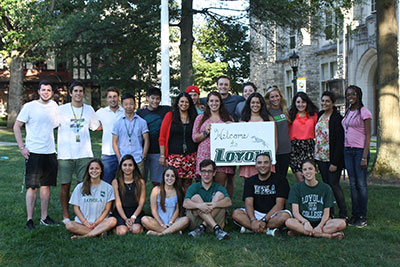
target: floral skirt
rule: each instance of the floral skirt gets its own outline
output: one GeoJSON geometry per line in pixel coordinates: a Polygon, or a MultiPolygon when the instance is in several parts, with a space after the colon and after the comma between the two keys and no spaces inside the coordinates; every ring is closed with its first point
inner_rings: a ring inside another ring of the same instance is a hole
{"type": "Polygon", "coordinates": [[[196,178],[196,153],[194,152],[195,153],[185,154],[187,155],[181,154],[176,154],[168,155],[167,160],[166,158],[167,164],[168,166],[172,166],[176,168],[178,172],[179,178],[184,179],[192,179],[196,178]]]}
{"type": "Polygon", "coordinates": [[[292,149],[292,151],[290,155],[290,166],[293,172],[301,172],[303,162],[308,159],[314,159],[314,155],[315,143],[314,139],[298,140],[297,141],[296,139],[291,141],[292,149]]]}

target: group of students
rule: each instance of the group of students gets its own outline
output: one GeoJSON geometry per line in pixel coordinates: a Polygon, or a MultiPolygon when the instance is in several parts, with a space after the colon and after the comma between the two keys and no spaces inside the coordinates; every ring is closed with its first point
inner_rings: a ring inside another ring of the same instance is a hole
{"type": "MultiPolygon", "coordinates": [[[[157,88],[152,88],[147,92],[148,107],[135,111],[136,102],[134,96],[128,93],[121,96],[122,109],[118,104],[119,91],[107,90],[107,102],[111,105],[97,112],[99,124],[96,119],[88,120],[83,117],[84,108],[88,105],[80,104],[81,109],[76,109],[76,102],[83,102],[73,92],[84,90],[83,84],[73,83],[70,88],[71,104],[67,107],[73,112],[74,118],[67,122],[74,134],[70,141],[79,150],[90,144],[82,140],[82,129],[103,130],[102,160],[91,159],[90,155],[83,161],[64,162],[59,154],[58,166],[64,168],[63,176],[70,176],[65,183],[61,178],[62,188],[60,195],[66,227],[78,237],[97,235],[114,227],[117,234],[143,232],[143,226],[152,234],[179,232],[192,222],[182,212],[183,192],[189,192],[193,179],[202,176],[201,163],[210,158],[210,131],[213,123],[260,121],[274,121],[276,132],[276,164],[270,169],[285,180],[289,165],[299,182],[307,180],[304,170],[304,162],[313,158],[317,161],[323,181],[330,185],[339,207],[339,218],[348,219],[344,195],[339,183],[341,171],[345,165],[349,175],[352,201],[352,218],[347,222],[362,227],[366,225],[367,199],[366,172],[369,156],[369,141],[371,134],[371,113],[363,106],[361,88],[350,85],[346,90],[347,109],[343,119],[335,107],[335,95],[330,92],[323,92],[321,103],[323,109],[320,113],[305,92],[297,92],[288,111],[282,92],[276,87],[269,88],[264,98],[253,83],[243,84],[243,96],[230,95],[230,79],[223,75],[216,79],[218,92],[210,92],[206,98],[199,99],[200,91],[196,86],[190,86],[176,98],[172,108],[160,105],[161,91],[157,88]],[[145,184],[148,173],[154,186],[150,202],[153,218],[142,215],[145,198],[145,184]],[[74,168],[79,182],[68,203],[74,206],[76,220],[70,222],[67,201],[74,168]],[[101,202],[104,207],[93,210],[89,206],[101,202]],[[115,199],[114,217],[107,216],[115,199]],[[80,210],[81,203],[91,204],[80,210]],[[65,175],[65,169],[73,169],[65,175]]],[[[48,166],[49,159],[39,159],[31,163],[28,144],[37,137],[37,130],[30,130],[29,126],[41,127],[43,120],[48,120],[47,128],[52,130],[46,138],[47,146],[53,142],[52,129],[57,126],[56,119],[49,114],[35,122],[23,108],[14,127],[16,138],[22,154],[27,160],[26,180],[33,180],[27,186],[27,197],[28,229],[33,227],[32,217],[37,188],[41,188],[42,209],[41,224],[48,225],[57,224],[47,214],[48,197],[50,193],[48,187],[55,184],[53,177],[57,169],[57,163],[48,166]],[[22,141],[20,129],[25,122],[27,126],[26,147],[22,141]]],[[[226,188],[226,197],[232,198],[235,167],[217,166],[212,180],[226,188]]],[[[54,108],[49,86],[44,84],[39,87],[40,104],[54,108]]],[[[239,176],[247,178],[259,175],[258,166],[240,166],[239,176]]],[[[293,210],[295,216],[309,232],[310,228],[293,210]]],[[[54,151],[54,147],[49,147],[44,154],[54,151]]],[[[334,215],[332,206],[327,218],[334,215]]],[[[59,145],[66,138],[61,138],[59,129],[59,145]]],[[[225,236],[217,223],[220,236],[225,236]]],[[[74,161],[74,151],[68,151],[74,161]]],[[[294,226],[288,220],[287,227],[294,226]]],[[[324,221],[326,215],[323,209],[324,221]]]]}

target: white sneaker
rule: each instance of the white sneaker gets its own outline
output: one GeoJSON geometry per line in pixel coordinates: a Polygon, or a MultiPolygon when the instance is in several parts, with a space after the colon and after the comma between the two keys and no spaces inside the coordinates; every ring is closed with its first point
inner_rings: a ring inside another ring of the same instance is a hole
{"type": "Polygon", "coordinates": [[[266,235],[271,235],[269,236],[275,237],[279,236],[280,232],[278,228],[275,228],[271,229],[267,228],[266,235]]]}
{"type": "Polygon", "coordinates": [[[253,231],[244,227],[243,225],[240,230],[240,233],[243,233],[241,234],[246,233],[253,233],[253,231]]]}
{"type": "Polygon", "coordinates": [[[68,218],[63,219],[62,221],[65,225],[69,223],[70,221],[70,219],[68,218]]]}

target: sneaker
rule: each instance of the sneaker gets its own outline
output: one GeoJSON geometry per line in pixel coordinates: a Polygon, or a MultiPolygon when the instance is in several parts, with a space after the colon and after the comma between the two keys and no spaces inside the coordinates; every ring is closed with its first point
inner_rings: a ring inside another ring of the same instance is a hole
{"type": "Polygon", "coordinates": [[[223,229],[218,226],[214,228],[214,233],[217,239],[220,240],[227,239],[229,238],[229,234],[223,230],[223,229]]]}
{"type": "Polygon", "coordinates": [[[43,219],[40,220],[40,224],[42,225],[49,226],[59,226],[59,223],[56,222],[48,216],[43,220],[43,219]]]}
{"type": "Polygon", "coordinates": [[[352,216],[350,220],[347,220],[347,224],[350,226],[355,226],[358,219],[357,217],[353,216],[352,216]]]}
{"type": "Polygon", "coordinates": [[[62,221],[65,225],[69,223],[70,222],[72,221],[68,218],[64,218],[62,221]]]}
{"type": "Polygon", "coordinates": [[[355,226],[358,228],[362,228],[366,226],[367,226],[367,221],[366,217],[362,217],[362,216],[356,221],[355,226]]]}
{"type": "Polygon", "coordinates": [[[243,226],[242,226],[240,230],[240,233],[244,234],[253,233],[253,231],[243,226]]]}
{"type": "Polygon", "coordinates": [[[276,237],[280,235],[280,232],[278,228],[275,228],[271,229],[267,228],[266,235],[269,235],[273,237],[276,237]]]}
{"type": "Polygon", "coordinates": [[[199,237],[204,233],[206,229],[204,225],[202,224],[199,225],[199,226],[192,231],[188,233],[188,235],[193,237],[195,238],[199,237]]]}
{"type": "Polygon", "coordinates": [[[26,224],[26,228],[29,230],[31,230],[35,229],[35,227],[32,219],[29,219],[26,224]]]}

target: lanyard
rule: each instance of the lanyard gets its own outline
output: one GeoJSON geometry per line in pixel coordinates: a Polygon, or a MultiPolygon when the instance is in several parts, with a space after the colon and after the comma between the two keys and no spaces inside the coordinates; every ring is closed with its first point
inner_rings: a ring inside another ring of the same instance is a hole
{"type": "Polygon", "coordinates": [[[357,110],[355,110],[351,117],[347,120],[346,120],[346,119],[348,116],[348,115],[350,112],[346,114],[345,120],[345,122],[346,134],[347,134],[349,126],[350,123],[352,119],[353,119],[357,112],[357,110]],[[347,125],[346,122],[346,121],[347,121],[347,125]]]}
{"type": "Polygon", "coordinates": [[[125,120],[124,118],[124,123],[127,133],[129,140],[130,144],[131,143],[131,139],[135,126],[136,122],[136,118],[134,116],[133,119],[133,128],[132,126],[130,133],[128,127],[128,126],[126,122],[126,120],[128,120],[128,118],[124,117],[127,119],[125,120]]]}
{"type": "MultiPolygon", "coordinates": [[[[75,119],[78,119],[76,116],[75,111],[74,113],[74,109],[71,102],[71,108],[75,119]]],[[[84,105],[82,105],[82,108],[81,113],[79,118],[80,120],[82,118],[84,109],[84,105]]]]}

